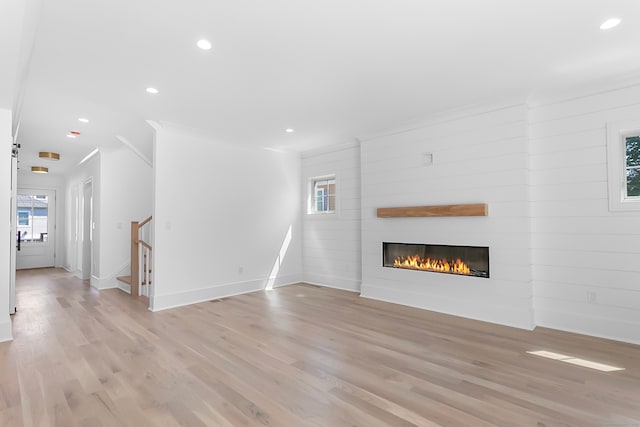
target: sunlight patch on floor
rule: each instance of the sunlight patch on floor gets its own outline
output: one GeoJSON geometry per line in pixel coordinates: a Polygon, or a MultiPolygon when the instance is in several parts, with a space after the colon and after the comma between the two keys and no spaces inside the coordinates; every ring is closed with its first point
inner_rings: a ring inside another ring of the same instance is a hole
{"type": "Polygon", "coordinates": [[[556,360],[571,364],[589,368],[605,372],[610,372],[623,370],[626,368],[615,367],[613,366],[574,357],[548,351],[541,350],[539,351],[527,351],[528,354],[544,357],[550,359],[556,360]]]}

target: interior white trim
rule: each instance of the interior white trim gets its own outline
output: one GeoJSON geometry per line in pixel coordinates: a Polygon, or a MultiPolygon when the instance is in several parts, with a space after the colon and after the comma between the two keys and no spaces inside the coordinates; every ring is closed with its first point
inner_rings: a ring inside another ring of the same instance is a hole
{"type": "Polygon", "coordinates": [[[343,144],[335,145],[308,150],[300,153],[301,158],[306,158],[313,157],[318,155],[325,154],[347,150],[352,148],[359,147],[360,143],[359,139],[355,139],[355,140],[347,142],[343,144]]]}
{"type": "Polygon", "coordinates": [[[123,136],[119,135],[116,135],[116,138],[135,153],[138,157],[144,161],[148,166],[153,167],[153,162],[137,149],[136,146],[123,136]]]}
{"type": "Polygon", "coordinates": [[[626,120],[607,123],[607,174],[609,207],[610,211],[636,211],[640,210],[640,199],[631,199],[625,198],[626,189],[625,172],[625,152],[626,148],[623,147],[623,137],[631,135],[640,134],[640,119],[634,120],[626,120]]]}
{"type": "Polygon", "coordinates": [[[474,301],[463,302],[445,298],[439,298],[436,304],[424,303],[424,296],[404,290],[392,290],[369,285],[362,285],[361,297],[393,303],[452,315],[487,322],[529,330],[533,330],[535,326],[533,315],[533,308],[531,307],[528,313],[523,313],[522,308],[513,308],[502,305],[492,305],[474,301]],[[447,306],[456,308],[448,311],[447,306]],[[493,317],[492,313],[500,313],[493,317]]]}
{"type": "Polygon", "coordinates": [[[360,292],[361,288],[361,281],[347,278],[309,273],[305,273],[303,276],[303,282],[313,285],[337,289],[355,292],[360,292]]]}
{"type": "MultiPolygon", "coordinates": [[[[256,280],[223,284],[206,287],[185,292],[161,295],[155,295],[150,298],[150,303],[149,310],[154,312],[218,299],[237,295],[265,290],[266,286],[270,279],[265,278],[256,280]]],[[[295,275],[281,276],[276,279],[273,288],[277,287],[300,283],[302,278],[300,274],[293,274],[295,275]]]]}
{"type": "Polygon", "coordinates": [[[451,122],[473,117],[480,115],[484,115],[519,107],[526,111],[529,107],[525,102],[509,102],[478,104],[466,106],[449,110],[445,110],[435,113],[428,119],[409,122],[390,128],[367,134],[360,135],[356,138],[361,144],[381,138],[410,132],[414,130],[432,126],[439,124],[451,122]]]}
{"type": "Polygon", "coordinates": [[[537,308],[536,311],[536,326],[543,327],[607,339],[630,343],[640,345],[640,323],[593,316],[586,316],[575,312],[565,313],[537,308]]]}
{"type": "Polygon", "coordinates": [[[122,264],[120,268],[113,273],[107,276],[99,277],[92,274],[90,280],[90,285],[94,288],[100,290],[104,289],[108,289],[119,288],[119,282],[117,279],[118,276],[124,276],[129,275],[130,271],[130,263],[131,262],[127,261],[122,264]]]}
{"type": "Polygon", "coordinates": [[[0,323],[0,342],[12,341],[13,340],[12,331],[12,323],[10,318],[8,315],[8,318],[0,323]]]}

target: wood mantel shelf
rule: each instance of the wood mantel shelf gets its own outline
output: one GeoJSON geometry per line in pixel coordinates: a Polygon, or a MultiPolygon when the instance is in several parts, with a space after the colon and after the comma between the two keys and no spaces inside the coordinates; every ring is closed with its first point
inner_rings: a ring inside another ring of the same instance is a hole
{"type": "Polygon", "coordinates": [[[441,205],[425,206],[403,207],[377,208],[377,217],[382,218],[419,217],[442,217],[465,216],[488,216],[488,208],[487,204],[458,204],[456,205],[441,205]]]}

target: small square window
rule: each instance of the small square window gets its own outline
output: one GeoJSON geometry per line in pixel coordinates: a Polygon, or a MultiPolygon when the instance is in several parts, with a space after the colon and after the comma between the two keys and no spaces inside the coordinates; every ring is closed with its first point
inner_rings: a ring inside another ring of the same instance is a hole
{"type": "Polygon", "coordinates": [[[607,147],[608,187],[609,207],[611,211],[640,211],[640,120],[607,123],[607,147]]]}
{"type": "Polygon", "coordinates": [[[310,179],[310,192],[309,196],[310,201],[309,206],[308,213],[313,214],[321,214],[334,213],[336,210],[336,180],[335,176],[327,176],[310,179]]]}

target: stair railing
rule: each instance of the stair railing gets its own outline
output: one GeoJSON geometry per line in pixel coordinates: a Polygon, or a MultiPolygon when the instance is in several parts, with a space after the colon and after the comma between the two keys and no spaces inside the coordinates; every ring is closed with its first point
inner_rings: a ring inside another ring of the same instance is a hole
{"type": "Polygon", "coordinates": [[[131,221],[131,295],[135,297],[140,295],[141,285],[147,297],[148,295],[148,290],[151,283],[152,263],[152,246],[141,237],[149,234],[147,229],[143,228],[152,220],[152,215],[141,222],[135,221],[131,221]]]}

